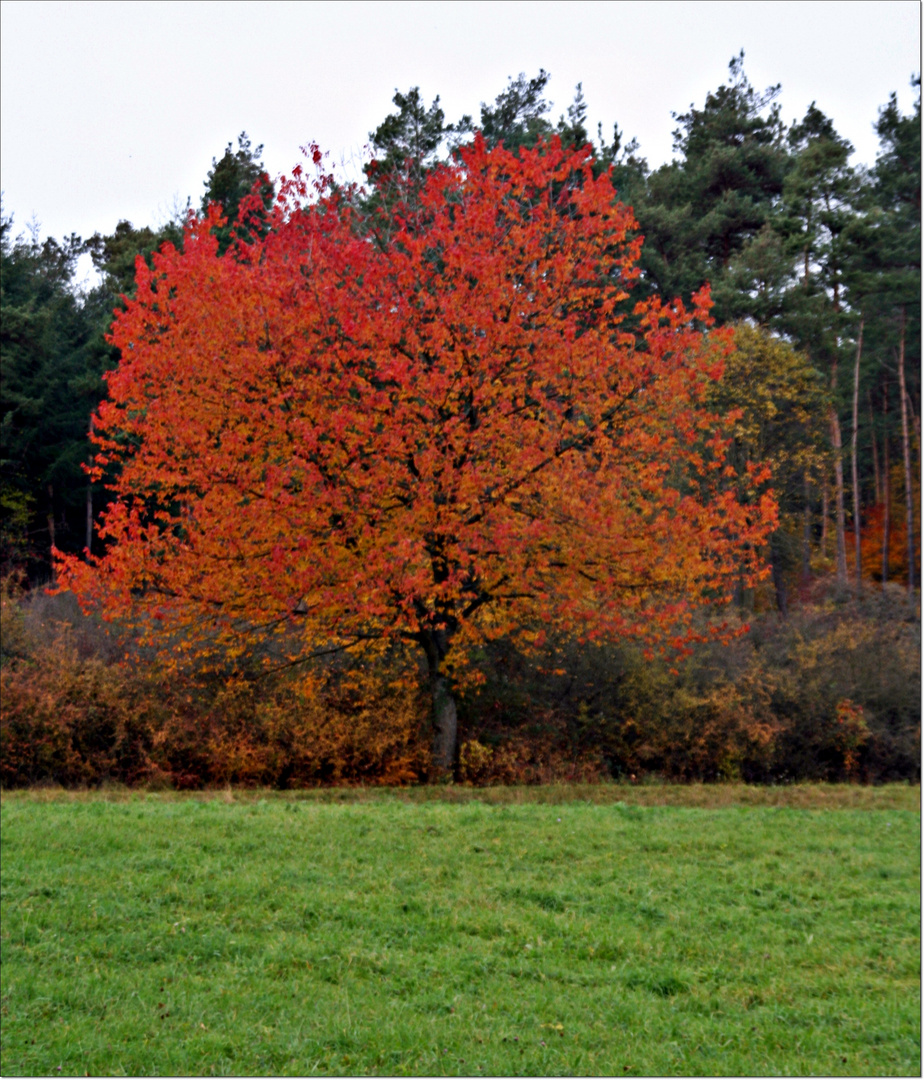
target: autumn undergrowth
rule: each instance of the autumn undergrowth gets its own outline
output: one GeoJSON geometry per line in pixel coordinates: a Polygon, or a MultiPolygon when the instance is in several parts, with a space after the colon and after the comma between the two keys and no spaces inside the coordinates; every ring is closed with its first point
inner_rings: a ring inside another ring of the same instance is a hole
{"type": "Polygon", "coordinates": [[[809,810],[771,805],[640,805],[641,787],[614,801],[492,802],[490,791],[464,802],[387,796],[340,804],[300,795],[134,793],[6,793],[2,801],[2,1071],[4,1075],[305,1074],[690,1074],[920,1074],[920,789],[895,785],[889,799],[859,801],[860,809],[809,810]]]}

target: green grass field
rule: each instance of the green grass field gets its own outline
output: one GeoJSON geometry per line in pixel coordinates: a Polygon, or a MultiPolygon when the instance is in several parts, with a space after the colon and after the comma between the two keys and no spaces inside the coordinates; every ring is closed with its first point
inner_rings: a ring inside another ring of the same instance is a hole
{"type": "Polygon", "coordinates": [[[740,788],[661,789],[660,801],[701,805],[657,805],[659,789],[598,789],[596,805],[562,789],[515,797],[491,792],[328,797],[224,793],[216,796],[4,794],[2,809],[2,1074],[750,1074],[920,1075],[920,790],[899,786],[881,789],[800,789],[770,805],[740,788]]]}

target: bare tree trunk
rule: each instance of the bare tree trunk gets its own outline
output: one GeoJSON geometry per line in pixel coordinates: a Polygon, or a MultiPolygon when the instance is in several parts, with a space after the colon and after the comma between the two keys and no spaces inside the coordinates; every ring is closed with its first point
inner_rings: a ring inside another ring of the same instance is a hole
{"type": "Polygon", "coordinates": [[[860,321],[854,373],[851,457],[853,497],[853,517],[856,587],[859,596],[862,588],[861,526],[857,452],[859,405],[859,381],[864,323],[862,317],[860,321]]]}
{"type": "Polygon", "coordinates": [[[905,396],[909,412],[911,417],[911,426],[914,433],[914,440],[917,452],[918,460],[918,476],[921,477],[921,456],[920,433],[920,417],[916,415],[910,393],[906,389],[905,396]]]}
{"type": "Polygon", "coordinates": [[[884,382],[883,392],[884,439],[883,454],[884,486],[883,515],[882,575],[882,585],[884,590],[889,577],[890,521],[891,499],[891,475],[889,447],[888,418],[888,384],[884,382]]]}
{"type": "Polygon", "coordinates": [[[826,475],[822,485],[822,517],[821,548],[823,558],[827,559],[828,551],[828,532],[829,500],[828,479],[826,475]]]}
{"type": "Polygon", "coordinates": [[[836,410],[833,406],[829,415],[832,442],[835,456],[834,462],[835,470],[835,539],[836,579],[839,586],[846,587],[847,582],[846,544],[845,539],[846,521],[844,491],[843,448],[840,423],[836,410]]]}
{"type": "Polygon", "coordinates": [[[903,461],[904,461],[908,567],[908,589],[909,599],[913,601],[915,573],[915,545],[910,444],[908,414],[906,395],[904,363],[905,357],[905,336],[906,322],[905,309],[902,308],[898,366],[901,408],[903,461]]]}
{"type": "Polygon", "coordinates": [[[875,425],[871,395],[869,389],[867,393],[868,402],[874,475],[875,503],[880,506],[882,502],[882,492],[877,440],[875,434],[875,425]]]}
{"type": "Polygon", "coordinates": [[[807,470],[804,474],[804,498],[801,577],[803,587],[807,585],[810,579],[811,573],[811,492],[807,470]]]}
{"type": "MultiPolygon", "coordinates": [[[[846,532],[843,466],[843,444],[839,417],[837,409],[838,353],[840,345],[839,335],[835,335],[835,348],[831,372],[832,403],[829,415],[832,441],[835,454],[835,540],[836,578],[839,588],[847,588],[846,532]]],[[[839,291],[839,280],[835,273],[833,284],[833,309],[836,316],[840,312],[839,291]]]]}
{"type": "Polygon", "coordinates": [[[839,585],[843,587],[847,586],[846,535],[846,517],[844,491],[843,449],[839,419],[835,413],[831,415],[832,436],[835,452],[835,469],[836,501],[835,512],[836,578],[839,585]]]}

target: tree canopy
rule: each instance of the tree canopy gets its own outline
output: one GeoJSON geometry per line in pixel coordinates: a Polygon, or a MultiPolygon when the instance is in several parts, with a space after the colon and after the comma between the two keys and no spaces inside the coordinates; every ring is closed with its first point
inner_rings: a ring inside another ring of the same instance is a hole
{"type": "MultiPolygon", "coordinates": [[[[730,344],[726,334],[707,334],[709,295],[697,294],[693,311],[653,299],[636,305],[637,334],[621,329],[618,311],[636,277],[639,246],[631,213],[616,200],[608,175],[593,176],[590,150],[564,151],[559,140],[515,154],[477,138],[458,160],[426,175],[413,221],[399,220],[388,245],[369,244],[352,202],[331,192],[322,178],[312,188],[298,169],[284,185],[266,236],[219,257],[217,207],[189,226],[182,253],[167,245],[149,268],[139,259],[137,296],[117,319],[112,338],[123,356],[97,420],[98,467],[120,466],[115,500],[105,515],[106,555],[61,561],[62,583],[120,615],[135,611],[235,652],[256,628],[301,629],[292,662],[323,649],[401,640],[418,644],[427,658],[435,700],[448,698],[446,662],[462,643],[550,624],[590,637],[627,637],[682,646],[698,606],[725,597],[738,574],[760,575],[759,550],[776,518],[772,496],[741,499],[724,461],[729,431],[704,402],[730,344]]],[[[438,761],[451,763],[455,736],[437,705],[438,761]]]]}

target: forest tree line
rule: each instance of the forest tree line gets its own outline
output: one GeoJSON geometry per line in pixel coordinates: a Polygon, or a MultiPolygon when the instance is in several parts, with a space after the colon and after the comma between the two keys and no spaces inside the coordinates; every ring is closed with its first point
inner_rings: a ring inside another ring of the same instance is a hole
{"type": "MultiPolygon", "coordinates": [[[[728,80],[696,107],[674,115],[674,161],[650,169],[636,141],[587,131],[587,106],[579,85],[567,112],[554,123],[544,94],[549,74],[514,79],[479,115],[448,123],[437,98],[427,107],[417,87],[394,96],[395,111],[369,134],[373,160],[365,166],[366,182],[352,197],[370,209],[412,197],[427,173],[480,130],[489,146],[528,147],[557,135],[564,145],[592,145],[595,170],[611,170],[619,198],[632,208],[644,241],[634,298],[655,294],[688,300],[707,281],[711,286],[717,325],[737,324],[740,346],[718,396],[722,406],[744,408],[740,452],[770,459],[782,523],[769,548],[778,605],[785,611],[792,582],[831,567],[842,587],[849,579],[904,580],[912,591],[917,584],[916,512],[920,471],[920,93],[911,116],[901,114],[894,93],[874,121],[881,145],[873,168],[851,166],[852,147],[815,103],[788,128],[781,119],[778,85],[759,93],[744,75],[743,54],[731,60],[728,80]]],[[[44,240],[15,233],[13,220],[2,220],[2,560],[5,567],[27,567],[33,581],[49,576],[51,547],[72,552],[99,545],[93,526],[107,498],[104,484],[90,484],[81,466],[91,457],[90,418],[104,395],[103,373],[118,364],[118,352],[106,339],[114,308],[134,290],[135,258],[149,256],[165,242],[183,246],[183,213],[156,230],[121,221],[111,235],[44,240]],[[75,263],[88,252],[101,281],[83,295],[75,288],[75,263]]],[[[219,242],[227,248],[240,202],[256,186],[267,208],[275,196],[257,148],[243,132],[208,171],[201,206],[217,201],[228,221],[219,242]]]]}
{"type": "MultiPolygon", "coordinates": [[[[762,504],[757,550],[739,535],[736,604],[719,616],[730,621],[730,644],[698,642],[684,664],[640,650],[629,635],[595,647],[560,627],[536,647],[522,648],[513,625],[473,650],[481,677],[460,696],[458,741],[443,754],[460,779],[478,783],[627,776],[652,772],[679,779],[912,778],[919,776],[919,674],[920,322],[920,100],[903,116],[894,93],[874,121],[881,145],[873,168],[851,167],[851,147],[813,102],[802,120],[783,125],[776,86],[760,93],[749,84],[738,55],[723,86],[675,118],[675,161],[651,170],[634,140],[589,133],[582,89],[557,123],[544,96],[549,74],[516,78],[474,118],[448,122],[437,98],[428,106],[416,88],[394,94],[395,110],[373,131],[363,184],[324,178],[331,224],[340,220],[347,290],[358,310],[368,300],[352,279],[366,265],[371,289],[377,262],[414,236],[413,216],[442,215],[451,234],[452,212],[432,201],[445,161],[494,153],[510,174],[571,156],[582,161],[581,183],[557,182],[588,197],[609,176],[626,213],[606,194],[606,215],[629,224],[623,238],[628,296],[614,296],[619,271],[580,291],[592,326],[594,303],[645,349],[657,349],[646,314],[677,297],[688,312],[675,318],[710,349],[730,334],[723,379],[711,381],[704,407],[725,419],[724,474],[742,510],[762,504]],[[756,561],[770,566],[766,584],[744,567],[756,561]],[[701,306],[705,282],[711,287],[711,324],[701,306]]],[[[157,230],[120,222],[111,235],[38,242],[2,225],[2,341],[3,783],[95,782],[108,777],[191,786],[230,782],[294,785],[334,782],[404,782],[427,777],[438,756],[427,744],[426,695],[399,652],[380,651],[371,665],[340,654],[304,680],[272,676],[235,649],[191,671],[156,656],[116,618],[111,637],[77,613],[73,594],[22,593],[14,581],[48,582],[56,548],[72,576],[94,571],[73,554],[112,555],[119,543],[98,533],[118,472],[88,476],[93,421],[129,465],[133,437],[111,409],[141,418],[126,361],[103,408],[104,374],[120,365],[111,330],[113,310],[125,310],[120,341],[134,342],[148,311],[157,311],[156,275],[198,265],[204,292],[212,281],[244,282],[251,249],[268,276],[272,240],[284,254],[294,220],[277,205],[296,180],[266,176],[258,147],[244,133],[211,163],[198,215],[191,207],[157,230]],[[75,287],[75,263],[88,252],[101,278],[83,293],[75,287]]],[[[259,568],[240,555],[251,587],[283,588],[272,559],[259,568]]],[[[188,378],[210,380],[210,367],[196,351],[185,356],[188,378]]],[[[317,287],[351,313],[335,279],[317,287]]],[[[372,308],[396,312],[402,301],[383,292],[372,308]]],[[[272,442],[286,408],[255,435],[272,442]]],[[[549,383],[563,373],[547,356],[549,383]]],[[[429,681],[442,681],[439,655],[429,681]]],[[[262,400],[252,385],[239,397],[262,400]]]]}

